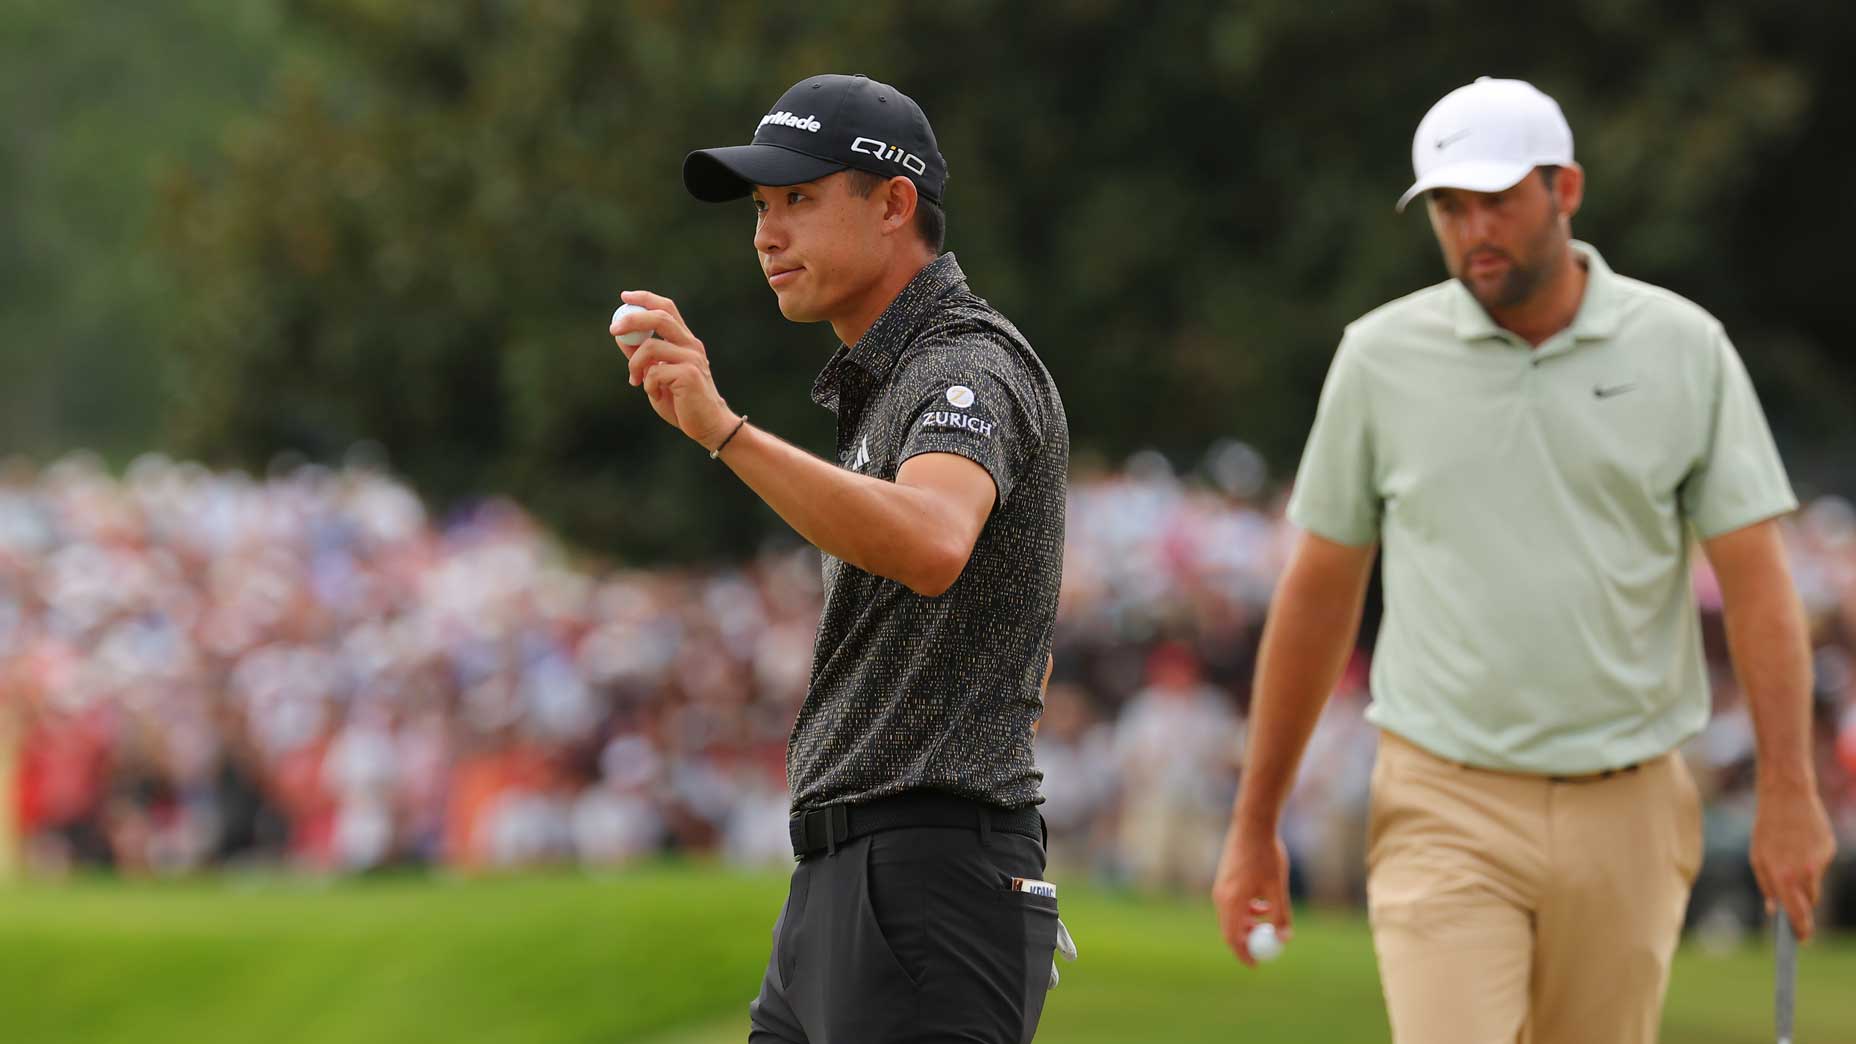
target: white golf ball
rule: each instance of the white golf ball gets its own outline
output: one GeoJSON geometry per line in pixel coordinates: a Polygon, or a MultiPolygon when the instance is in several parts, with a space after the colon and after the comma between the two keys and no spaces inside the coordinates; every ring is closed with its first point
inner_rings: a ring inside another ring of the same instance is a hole
{"type": "Polygon", "coordinates": [[[1247,937],[1247,944],[1251,956],[1260,962],[1270,962],[1282,953],[1284,946],[1273,924],[1266,922],[1254,925],[1247,937]]]}
{"type": "MultiPolygon", "coordinates": [[[[652,332],[648,330],[643,330],[620,335],[616,338],[624,345],[634,347],[641,344],[651,336],[652,332]]],[[[611,322],[615,324],[625,315],[636,312],[642,312],[648,310],[632,304],[623,304],[614,311],[611,322]]]]}

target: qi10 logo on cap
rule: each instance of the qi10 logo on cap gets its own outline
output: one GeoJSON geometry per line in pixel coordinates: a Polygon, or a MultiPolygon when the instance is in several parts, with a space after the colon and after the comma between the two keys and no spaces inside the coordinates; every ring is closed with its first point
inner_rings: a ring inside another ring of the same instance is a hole
{"type": "Polygon", "coordinates": [[[876,158],[897,163],[919,176],[926,176],[926,164],[922,159],[905,151],[899,147],[872,138],[860,136],[852,142],[851,151],[870,155],[876,158]]]}

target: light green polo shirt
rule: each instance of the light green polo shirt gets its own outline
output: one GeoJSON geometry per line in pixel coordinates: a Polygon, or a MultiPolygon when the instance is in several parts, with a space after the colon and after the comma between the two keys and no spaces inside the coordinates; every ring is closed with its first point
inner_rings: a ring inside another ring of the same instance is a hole
{"type": "Polygon", "coordinates": [[[1543,774],[1586,773],[1636,762],[1668,751],[1704,727],[1710,707],[1698,616],[1690,579],[1690,531],[1707,539],[1792,510],[1797,506],[1754,390],[1721,324],[1700,307],[1666,290],[1613,274],[1593,247],[1575,242],[1590,277],[1574,324],[1536,348],[1498,326],[1455,279],[1383,306],[1348,326],[1328,375],[1290,504],[1292,522],[1344,545],[1382,544],[1385,612],[1373,664],[1370,720],[1447,759],[1493,768],[1543,774]]]}

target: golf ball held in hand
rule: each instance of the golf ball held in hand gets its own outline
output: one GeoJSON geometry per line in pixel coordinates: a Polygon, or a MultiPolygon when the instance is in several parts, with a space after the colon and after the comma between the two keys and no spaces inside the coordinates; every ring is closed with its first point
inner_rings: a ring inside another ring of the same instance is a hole
{"type": "Polygon", "coordinates": [[[1275,960],[1283,951],[1283,944],[1273,924],[1266,922],[1254,925],[1247,936],[1247,946],[1252,957],[1261,963],[1275,960]]]}
{"type": "MultiPolygon", "coordinates": [[[[641,344],[653,334],[651,330],[640,330],[616,336],[619,342],[629,347],[635,347],[641,344]]],[[[647,310],[639,306],[631,304],[622,304],[613,312],[612,323],[616,324],[624,315],[647,310]]]]}

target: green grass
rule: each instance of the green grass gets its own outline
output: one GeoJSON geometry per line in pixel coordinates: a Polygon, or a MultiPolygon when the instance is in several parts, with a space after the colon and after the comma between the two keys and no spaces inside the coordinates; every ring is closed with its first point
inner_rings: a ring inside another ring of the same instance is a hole
{"type": "MultiPolygon", "coordinates": [[[[704,868],[655,867],[612,877],[557,876],[475,881],[394,879],[322,885],[279,879],[231,879],[157,886],[98,882],[0,889],[0,1038],[11,1044],[90,1041],[165,1042],[525,1042],[649,1041],[658,1044],[744,1042],[746,1006],[759,980],[784,883],[780,876],[738,876],[704,868]]],[[[1065,894],[1065,916],[1084,952],[1048,1003],[1040,1042],[1373,1041],[1387,1037],[1370,946],[1362,922],[1347,915],[1304,915],[1286,957],[1258,972],[1243,972],[1224,951],[1203,903],[1141,900],[1073,889],[1065,894]]],[[[1757,946],[1722,958],[1684,950],[1677,967],[1662,1039],[1669,1044],[1750,1044],[1771,1039],[1770,954],[1757,946]]],[[[1811,946],[1801,962],[1799,1044],[1856,1041],[1856,939],[1811,946]]]]}

